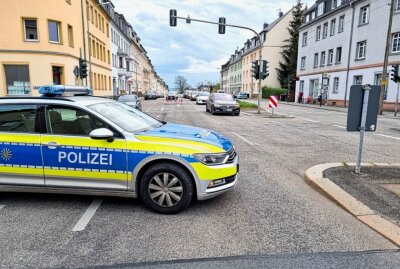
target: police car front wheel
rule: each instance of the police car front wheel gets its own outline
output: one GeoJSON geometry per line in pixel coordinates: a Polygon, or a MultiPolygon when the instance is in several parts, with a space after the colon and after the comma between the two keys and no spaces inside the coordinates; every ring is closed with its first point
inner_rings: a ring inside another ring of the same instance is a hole
{"type": "Polygon", "coordinates": [[[140,188],[142,199],[146,206],[156,212],[166,214],[174,214],[183,210],[189,206],[193,198],[193,184],[189,174],[179,166],[171,163],[160,163],[150,167],[143,175],[140,188]]]}

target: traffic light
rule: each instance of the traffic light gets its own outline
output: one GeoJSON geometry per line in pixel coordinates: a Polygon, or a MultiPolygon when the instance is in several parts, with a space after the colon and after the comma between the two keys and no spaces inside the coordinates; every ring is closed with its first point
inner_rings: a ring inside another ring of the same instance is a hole
{"type": "Polygon", "coordinates": [[[392,71],[391,76],[393,77],[390,79],[396,83],[399,83],[400,81],[400,70],[399,65],[393,65],[392,67],[392,71]]]}
{"type": "Polygon", "coordinates": [[[218,33],[221,34],[225,34],[225,30],[226,26],[225,27],[226,22],[226,18],[224,17],[220,17],[219,20],[219,24],[218,33]]]}
{"type": "Polygon", "coordinates": [[[269,62],[265,60],[262,60],[263,64],[262,65],[262,72],[261,76],[263,77],[261,77],[263,80],[269,76],[269,70],[268,72],[269,65],[268,67],[269,62]]]}
{"type": "Polygon", "coordinates": [[[260,70],[259,61],[255,60],[257,61],[253,61],[252,64],[252,77],[256,79],[257,81],[259,78],[260,70]]]}
{"type": "Polygon", "coordinates": [[[79,75],[81,79],[86,78],[87,76],[87,64],[86,60],[85,60],[81,58],[79,60],[79,75]]]}
{"type": "Polygon", "coordinates": [[[177,25],[177,10],[173,9],[171,9],[170,12],[170,26],[172,27],[176,27],[177,25]]]}

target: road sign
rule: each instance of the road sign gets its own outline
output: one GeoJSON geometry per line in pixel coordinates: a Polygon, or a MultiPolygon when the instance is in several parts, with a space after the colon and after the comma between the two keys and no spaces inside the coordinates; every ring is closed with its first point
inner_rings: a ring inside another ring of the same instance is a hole
{"type": "Polygon", "coordinates": [[[128,79],[127,82],[128,85],[132,85],[133,83],[134,82],[130,79],[128,79]]]}
{"type": "Polygon", "coordinates": [[[381,82],[381,86],[387,86],[388,84],[387,80],[382,80],[381,82]]]}
{"type": "Polygon", "coordinates": [[[278,100],[277,96],[270,96],[269,99],[269,108],[277,108],[278,104],[278,100]]]}
{"type": "MultiPolygon", "coordinates": [[[[352,85],[350,91],[349,106],[348,110],[347,125],[347,132],[359,132],[361,129],[361,120],[362,116],[363,102],[365,97],[364,90],[366,86],[358,85],[352,85]]],[[[379,102],[381,87],[378,85],[372,85],[368,91],[369,92],[368,99],[366,117],[365,131],[376,131],[377,119],[379,108],[379,102]]]]}
{"type": "Polygon", "coordinates": [[[80,73],[79,72],[79,67],[77,66],[76,65],[73,71],[74,74],[77,79],[80,73]]]}

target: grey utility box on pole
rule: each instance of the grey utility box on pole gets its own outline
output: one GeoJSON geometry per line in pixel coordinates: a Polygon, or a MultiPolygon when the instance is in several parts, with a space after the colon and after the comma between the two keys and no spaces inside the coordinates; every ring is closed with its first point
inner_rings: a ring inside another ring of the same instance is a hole
{"type": "MultiPolygon", "coordinates": [[[[359,85],[352,85],[350,91],[349,103],[347,122],[347,132],[359,132],[361,129],[361,124],[362,114],[364,99],[364,88],[367,86],[359,85]]],[[[380,96],[381,86],[377,85],[372,85],[370,86],[367,108],[365,127],[365,132],[371,132],[376,131],[378,113],[379,111],[379,100],[380,96]]]]}

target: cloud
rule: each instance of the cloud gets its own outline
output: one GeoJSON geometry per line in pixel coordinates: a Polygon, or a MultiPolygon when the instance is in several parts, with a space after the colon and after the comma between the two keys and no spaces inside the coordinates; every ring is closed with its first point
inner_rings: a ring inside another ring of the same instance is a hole
{"type": "MultiPolygon", "coordinates": [[[[225,35],[218,35],[218,26],[193,22],[189,25],[183,20],[178,20],[177,27],[169,27],[169,9],[177,9],[178,16],[185,17],[189,15],[194,18],[218,21],[218,17],[226,17],[227,23],[243,25],[260,30],[264,22],[270,23],[278,17],[278,8],[285,12],[296,4],[296,0],[285,0],[281,1],[267,0],[149,0],[142,1],[125,0],[112,0],[118,12],[122,13],[131,24],[141,39],[141,43],[147,51],[158,74],[172,87],[175,75],[184,75],[192,85],[196,85],[199,79],[215,81],[220,78],[218,67],[227,61],[236,48],[241,48],[246,40],[254,35],[250,32],[228,27],[225,35]]],[[[309,5],[315,1],[308,0],[309,5]]]]}

